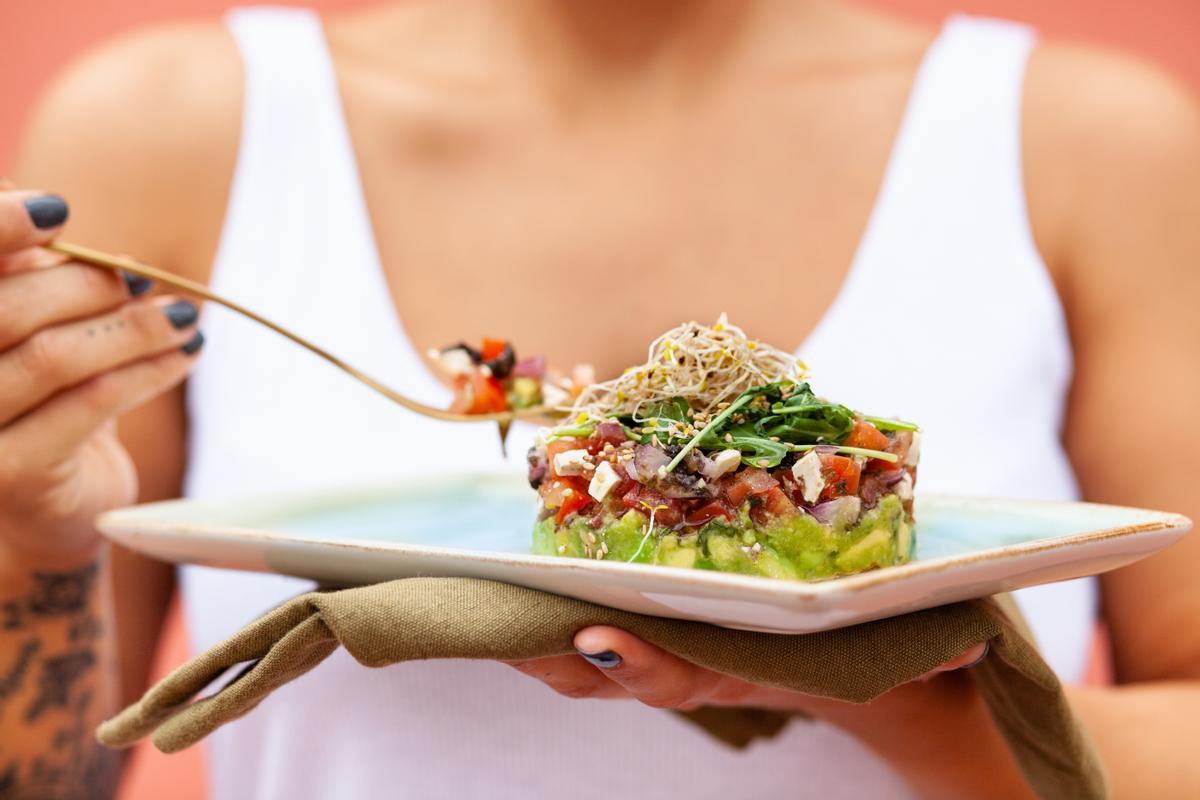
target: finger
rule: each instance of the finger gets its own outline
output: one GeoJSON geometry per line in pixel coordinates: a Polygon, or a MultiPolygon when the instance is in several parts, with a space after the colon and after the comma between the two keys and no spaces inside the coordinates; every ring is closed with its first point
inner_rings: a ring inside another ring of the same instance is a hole
{"type": "Polygon", "coordinates": [[[584,628],[575,635],[574,644],[584,658],[601,668],[602,674],[622,687],[633,697],[648,705],[658,708],[692,708],[705,703],[724,677],[685,661],[620,629],[604,626],[584,628]]]}
{"type": "Polygon", "coordinates": [[[133,301],[108,314],[41,330],[0,355],[0,425],[8,423],[58,392],[121,365],[155,354],[175,349],[185,344],[192,336],[190,329],[198,319],[198,308],[192,302],[163,297],[133,301]]]}
{"type": "Polygon", "coordinates": [[[60,196],[27,191],[0,191],[0,253],[8,253],[50,241],[58,232],[67,219],[69,213],[67,203],[60,196]]]}
{"type": "Polygon", "coordinates": [[[972,667],[982,662],[990,651],[990,643],[985,641],[969,649],[957,657],[953,658],[932,670],[919,677],[919,680],[927,681],[939,674],[972,667]]]}
{"type": "Polygon", "coordinates": [[[544,683],[558,693],[570,698],[590,698],[609,699],[629,696],[622,687],[608,680],[593,667],[583,659],[575,655],[564,655],[509,663],[517,670],[544,683]]]}
{"type": "Polygon", "coordinates": [[[178,384],[186,375],[194,363],[204,339],[197,331],[186,349],[180,348],[108,371],[62,393],[0,432],[0,485],[7,480],[4,476],[20,475],[52,468],[69,458],[87,438],[117,417],[137,407],[178,384]]]}
{"type": "Polygon", "coordinates": [[[5,254],[0,254],[0,275],[8,275],[56,266],[65,263],[71,259],[65,255],[38,247],[30,247],[5,254]]]}
{"type": "Polygon", "coordinates": [[[126,301],[135,293],[142,294],[149,290],[150,283],[134,283],[124,280],[116,273],[75,263],[23,272],[0,278],[0,352],[28,338],[35,332],[54,325],[90,317],[115,308],[126,301]]]}

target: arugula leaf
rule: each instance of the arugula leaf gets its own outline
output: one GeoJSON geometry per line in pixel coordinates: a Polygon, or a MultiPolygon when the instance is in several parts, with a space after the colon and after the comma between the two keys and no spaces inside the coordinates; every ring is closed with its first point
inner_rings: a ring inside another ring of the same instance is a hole
{"type": "Polygon", "coordinates": [[[800,385],[787,400],[772,405],[771,412],[779,417],[764,419],[760,430],[770,436],[778,436],[794,443],[814,443],[818,441],[836,443],[844,439],[853,429],[855,422],[855,412],[844,406],[823,401],[816,397],[807,383],[800,385]]]}
{"type": "Polygon", "coordinates": [[[707,435],[700,440],[700,447],[707,450],[737,449],[743,452],[742,463],[749,466],[762,467],[765,458],[767,467],[777,467],[790,450],[788,443],[773,441],[759,434],[753,422],[749,421],[737,425],[725,426],[719,434],[714,431],[711,437],[707,435]]]}

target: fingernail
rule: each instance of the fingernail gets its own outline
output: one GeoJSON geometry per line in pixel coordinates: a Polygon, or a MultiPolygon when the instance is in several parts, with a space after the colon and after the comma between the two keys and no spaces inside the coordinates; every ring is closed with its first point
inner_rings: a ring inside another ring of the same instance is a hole
{"type": "Polygon", "coordinates": [[[198,318],[198,308],[193,302],[182,300],[173,303],[165,307],[164,312],[171,324],[177,329],[182,329],[195,324],[198,318]]]}
{"type": "Polygon", "coordinates": [[[201,349],[205,341],[202,333],[197,331],[194,337],[184,345],[181,348],[182,352],[188,355],[192,355],[201,349]]]}
{"type": "Polygon", "coordinates": [[[25,200],[24,204],[33,223],[38,229],[47,229],[59,226],[67,220],[69,212],[67,204],[62,197],[55,195],[43,195],[25,200]]]}
{"type": "Polygon", "coordinates": [[[622,661],[621,655],[611,650],[607,650],[597,653],[588,653],[579,651],[581,656],[591,664],[601,669],[611,669],[620,665],[622,661]]]}
{"type": "Polygon", "coordinates": [[[965,669],[969,669],[977,666],[983,662],[987,658],[990,653],[990,640],[984,642],[984,649],[979,658],[961,668],[965,669]]]}
{"type": "Polygon", "coordinates": [[[146,293],[153,287],[153,281],[143,276],[128,272],[122,272],[122,276],[128,288],[131,297],[136,297],[146,293]]]}

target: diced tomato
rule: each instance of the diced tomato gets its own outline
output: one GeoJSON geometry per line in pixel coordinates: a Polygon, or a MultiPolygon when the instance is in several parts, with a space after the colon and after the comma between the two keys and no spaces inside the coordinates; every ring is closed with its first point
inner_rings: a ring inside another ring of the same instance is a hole
{"type": "Polygon", "coordinates": [[[732,514],[726,506],[717,501],[711,501],[693,510],[685,516],[685,523],[690,526],[697,526],[702,525],[715,518],[722,517],[729,520],[733,519],[732,514]]]}
{"type": "Polygon", "coordinates": [[[543,502],[548,509],[557,509],[556,521],[561,523],[571,514],[582,509],[591,503],[592,499],[588,493],[588,483],[581,478],[570,476],[556,478],[545,483],[541,494],[543,502]]]}
{"type": "Polygon", "coordinates": [[[561,438],[548,443],[546,448],[548,467],[551,474],[557,477],[554,467],[555,456],[566,451],[583,448],[583,442],[574,438],[561,438]]]}
{"type": "Polygon", "coordinates": [[[660,493],[641,484],[635,483],[631,489],[622,497],[622,503],[628,508],[635,509],[648,516],[653,512],[656,527],[660,526],[672,528],[680,524],[683,519],[683,515],[677,502],[664,496],[660,493]]]}
{"type": "Polygon", "coordinates": [[[781,517],[788,516],[796,512],[796,506],[780,487],[773,487],[763,495],[763,505],[766,511],[773,517],[781,517]]]}
{"type": "Polygon", "coordinates": [[[488,361],[500,357],[503,353],[507,343],[502,340],[497,340],[488,338],[484,338],[480,352],[483,360],[488,361]]]}
{"type": "Polygon", "coordinates": [[[819,497],[819,502],[833,499],[840,496],[857,494],[860,477],[860,469],[853,459],[847,457],[823,453],[819,455],[821,463],[821,471],[825,485],[819,497]]]}
{"type": "Polygon", "coordinates": [[[905,463],[912,444],[912,433],[908,431],[897,431],[889,441],[886,451],[896,456],[897,460],[893,463],[879,459],[870,459],[865,467],[864,472],[895,472],[905,468],[905,463]]]}
{"type": "Polygon", "coordinates": [[[730,506],[736,508],[740,506],[749,494],[762,494],[777,486],[779,482],[764,470],[753,467],[749,467],[738,472],[726,482],[724,491],[726,499],[730,506]]]}
{"type": "Polygon", "coordinates": [[[885,451],[891,442],[886,435],[872,424],[863,420],[857,420],[853,429],[843,444],[847,446],[881,451],[885,451]]]}
{"type": "Polygon", "coordinates": [[[450,409],[458,413],[481,414],[506,411],[508,407],[506,394],[500,382],[491,376],[485,376],[480,370],[469,376],[460,376],[454,380],[455,398],[450,409]]]}
{"type": "Polygon", "coordinates": [[[572,487],[569,493],[564,492],[563,501],[556,516],[557,523],[562,524],[569,515],[583,508],[591,502],[591,498],[585,489],[581,490],[572,487]]]}

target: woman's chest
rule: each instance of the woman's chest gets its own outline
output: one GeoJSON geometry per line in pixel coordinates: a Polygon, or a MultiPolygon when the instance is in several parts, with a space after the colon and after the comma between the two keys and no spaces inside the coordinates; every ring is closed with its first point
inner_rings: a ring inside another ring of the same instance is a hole
{"type": "Polygon", "coordinates": [[[908,75],[900,72],[874,80],[878,102],[869,107],[828,91],[801,98],[762,91],[701,110],[616,113],[567,122],[537,118],[503,122],[458,119],[428,111],[387,138],[388,126],[350,117],[359,163],[373,165],[362,179],[381,259],[395,305],[411,339],[421,349],[486,335],[512,338],[524,351],[544,353],[558,365],[588,359],[606,376],[635,361],[655,334],[685,319],[713,319],[724,310],[758,337],[791,349],[803,341],[839,291],[872,211],[903,108],[908,75]]]}

